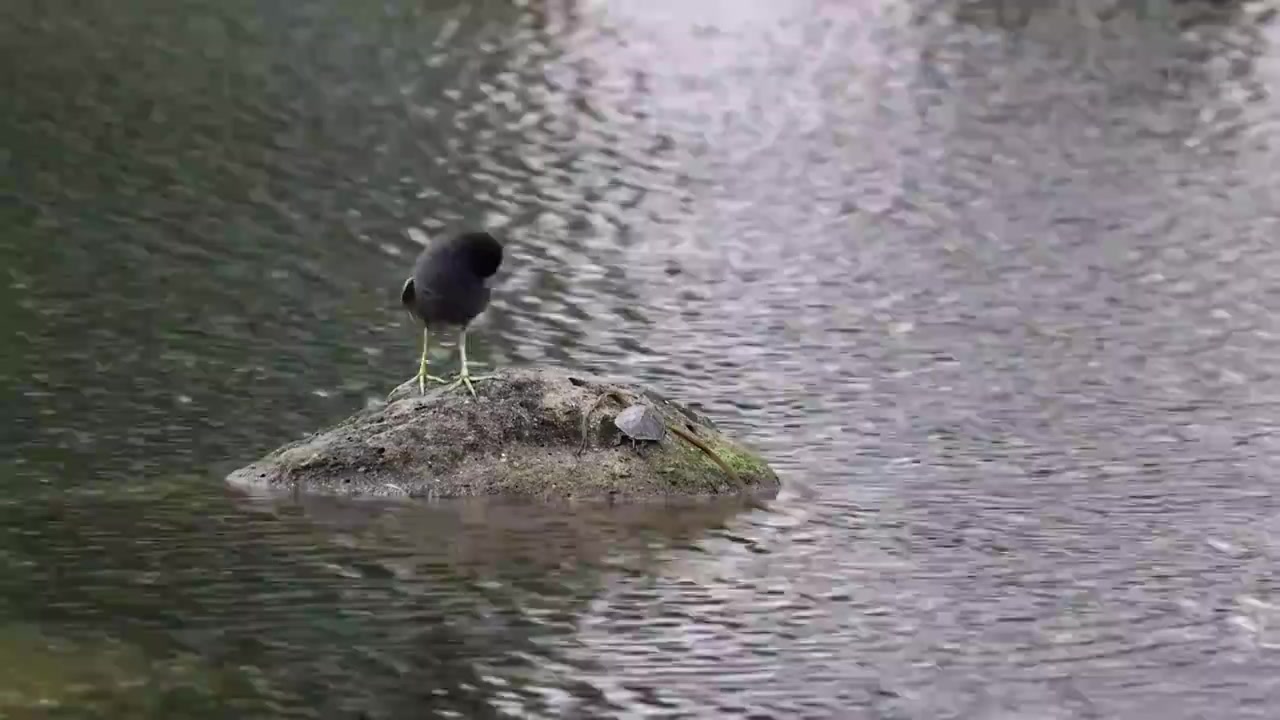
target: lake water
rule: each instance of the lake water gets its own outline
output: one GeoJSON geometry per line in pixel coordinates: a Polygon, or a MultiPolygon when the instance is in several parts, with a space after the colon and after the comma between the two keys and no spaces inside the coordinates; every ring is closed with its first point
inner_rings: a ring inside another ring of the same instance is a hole
{"type": "Polygon", "coordinates": [[[1263,2],[1228,11],[1156,0],[1021,3],[968,0],[529,2],[150,0],[104,3],[14,1],[0,7],[0,252],[0,389],[8,417],[0,433],[0,716],[16,718],[852,718],[985,720],[1275,718],[1280,706],[1280,440],[1280,101],[1280,32],[1263,2]],[[399,287],[422,241],[473,224],[493,228],[510,244],[493,305],[471,335],[470,356],[491,365],[549,363],[645,382],[701,408],[773,461],[786,486],[768,506],[541,510],[491,503],[396,506],[243,497],[223,486],[225,472],[378,399],[416,370],[419,335],[398,305],[399,287]]]}

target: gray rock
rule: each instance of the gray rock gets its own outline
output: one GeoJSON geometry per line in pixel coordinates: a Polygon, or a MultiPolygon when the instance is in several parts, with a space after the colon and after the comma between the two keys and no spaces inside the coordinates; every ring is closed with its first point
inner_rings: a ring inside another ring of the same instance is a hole
{"type": "Polygon", "coordinates": [[[435,497],[512,496],[554,499],[689,497],[731,494],[772,495],[780,480],[758,454],[726,437],[705,417],[646,388],[608,383],[580,374],[545,368],[500,370],[475,386],[479,397],[437,387],[420,396],[415,385],[396,389],[386,405],[359,412],[336,426],[280,448],[228,476],[231,485],[337,495],[435,497]],[[622,409],[642,399],[680,432],[639,451],[622,440],[613,420],[622,409]],[[732,471],[732,475],[706,454],[709,448],[732,471]],[[707,447],[702,450],[681,437],[688,435],[707,447]]]}

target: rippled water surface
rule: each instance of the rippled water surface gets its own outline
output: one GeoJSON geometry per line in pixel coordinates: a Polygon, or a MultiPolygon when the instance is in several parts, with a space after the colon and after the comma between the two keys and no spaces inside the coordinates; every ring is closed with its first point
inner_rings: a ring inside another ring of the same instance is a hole
{"type": "Polygon", "coordinates": [[[715,2],[252,2],[244,0],[16,1],[0,7],[0,236],[4,471],[0,499],[0,717],[641,718],[1274,718],[1280,705],[1280,441],[1280,289],[1280,57],[1271,9],[1257,2],[1231,12],[1157,0],[1021,3],[962,0],[715,2]],[[703,408],[774,461],[787,486],[770,504],[539,510],[485,502],[411,507],[238,497],[221,484],[224,472],[379,397],[415,371],[417,334],[395,301],[420,241],[480,222],[500,231],[510,248],[494,305],[472,335],[471,355],[491,364],[554,363],[647,382],[703,408]]]}

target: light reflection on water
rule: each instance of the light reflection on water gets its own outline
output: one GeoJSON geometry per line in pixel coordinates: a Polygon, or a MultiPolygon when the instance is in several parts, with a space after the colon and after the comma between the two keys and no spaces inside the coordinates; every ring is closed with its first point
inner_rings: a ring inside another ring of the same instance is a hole
{"type": "Polygon", "coordinates": [[[1266,717],[1275,694],[1275,521],[1276,293],[1273,25],[1256,9],[1183,21],[1155,12],[1096,19],[1102,3],[1053,3],[1017,14],[993,2],[618,3],[259,5],[189,1],[99,9],[16,6],[3,10],[0,50],[21,72],[3,115],[0,244],[11,258],[2,306],[13,352],[0,354],[14,409],[0,440],[11,459],[0,520],[0,666],[23,668],[0,685],[0,708],[30,714],[37,698],[80,704],[83,716],[540,717],[1266,717]],[[345,414],[412,374],[416,336],[394,299],[418,238],[480,221],[500,229],[512,248],[495,304],[473,336],[472,354],[493,363],[553,362],[657,384],[766,451],[788,484],[766,507],[527,508],[484,503],[418,508],[238,497],[217,482],[222,471],[345,414]]]}

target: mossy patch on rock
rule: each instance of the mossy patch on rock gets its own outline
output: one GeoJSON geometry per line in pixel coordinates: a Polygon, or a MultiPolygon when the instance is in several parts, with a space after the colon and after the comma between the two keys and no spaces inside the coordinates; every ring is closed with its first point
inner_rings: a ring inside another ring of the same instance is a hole
{"type": "Polygon", "coordinates": [[[773,493],[780,482],[759,454],[723,435],[706,416],[646,388],[604,382],[582,374],[544,368],[502,370],[476,385],[477,398],[456,389],[431,388],[420,396],[415,385],[397,388],[385,406],[359,412],[334,427],[285,446],[227,477],[233,485],[344,495],[451,497],[494,495],[551,498],[629,498],[773,493]],[[625,405],[624,401],[649,403],[670,426],[708,446],[733,472],[728,474],[702,450],[671,431],[659,442],[632,443],[620,434],[611,421],[625,405]]]}

